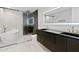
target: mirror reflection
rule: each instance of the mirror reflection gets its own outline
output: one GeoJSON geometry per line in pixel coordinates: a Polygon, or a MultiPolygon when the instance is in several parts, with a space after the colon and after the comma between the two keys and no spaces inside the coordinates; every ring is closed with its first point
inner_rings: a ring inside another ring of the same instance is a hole
{"type": "Polygon", "coordinates": [[[78,23],[79,21],[79,7],[59,7],[61,8],[57,8],[50,10],[48,10],[48,11],[44,13],[44,17],[45,23],[78,23]]]}

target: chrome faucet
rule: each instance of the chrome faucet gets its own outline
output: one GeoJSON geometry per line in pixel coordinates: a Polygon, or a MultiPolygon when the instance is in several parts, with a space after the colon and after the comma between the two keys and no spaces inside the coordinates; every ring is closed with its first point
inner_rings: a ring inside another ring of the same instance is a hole
{"type": "Polygon", "coordinates": [[[72,33],[74,33],[74,26],[72,26],[72,33]]]}

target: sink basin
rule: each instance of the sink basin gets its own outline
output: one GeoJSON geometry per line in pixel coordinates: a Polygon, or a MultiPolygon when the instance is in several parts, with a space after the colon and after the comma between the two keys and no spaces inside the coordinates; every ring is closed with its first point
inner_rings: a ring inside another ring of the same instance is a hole
{"type": "Polygon", "coordinates": [[[73,33],[63,32],[60,34],[64,34],[72,36],[79,37],[79,34],[73,33]]]}
{"type": "Polygon", "coordinates": [[[40,29],[43,30],[48,30],[46,29],[40,29]]]}

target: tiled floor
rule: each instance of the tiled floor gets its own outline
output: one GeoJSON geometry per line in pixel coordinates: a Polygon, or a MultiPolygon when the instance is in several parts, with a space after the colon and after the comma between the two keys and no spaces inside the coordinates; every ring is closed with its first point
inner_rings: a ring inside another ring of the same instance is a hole
{"type": "Polygon", "coordinates": [[[23,43],[21,43],[17,44],[6,47],[2,48],[0,48],[0,52],[48,52],[50,51],[39,43],[37,41],[37,36],[35,35],[27,35],[25,36],[24,36],[22,40],[19,41],[23,43]],[[21,41],[24,40],[23,42],[21,41]]]}

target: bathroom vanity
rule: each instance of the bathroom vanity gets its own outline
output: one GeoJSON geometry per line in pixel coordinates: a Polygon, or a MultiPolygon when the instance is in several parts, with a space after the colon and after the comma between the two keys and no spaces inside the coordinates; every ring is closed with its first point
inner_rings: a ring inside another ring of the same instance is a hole
{"type": "Polygon", "coordinates": [[[37,40],[43,45],[49,49],[50,51],[55,52],[79,52],[79,35],[78,34],[68,33],[60,31],[54,30],[49,30],[44,29],[40,30],[37,30],[37,40]]]}
{"type": "Polygon", "coordinates": [[[42,44],[48,48],[52,51],[55,51],[56,42],[55,37],[56,39],[55,34],[53,34],[49,32],[42,30],[38,30],[37,33],[37,40],[42,44]]]}
{"type": "Polygon", "coordinates": [[[78,35],[79,29],[79,7],[60,7],[58,8],[52,9],[45,12],[44,11],[43,17],[44,15],[44,23],[43,24],[48,27],[45,27],[48,29],[41,29],[37,30],[37,40],[43,45],[53,52],[79,52],[79,33],[78,35]],[[77,25],[78,25],[78,27],[74,26],[77,25]],[[65,27],[68,26],[67,28],[65,27]],[[53,30],[50,30],[51,29],[53,30]]]}

